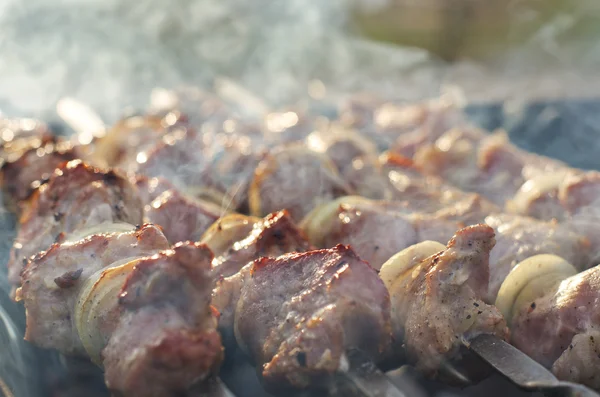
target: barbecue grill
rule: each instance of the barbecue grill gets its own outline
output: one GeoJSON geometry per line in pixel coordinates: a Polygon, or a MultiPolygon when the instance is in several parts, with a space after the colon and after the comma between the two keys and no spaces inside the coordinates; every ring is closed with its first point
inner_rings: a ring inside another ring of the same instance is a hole
{"type": "MultiPolygon", "coordinates": [[[[444,364],[438,380],[429,379],[406,362],[395,362],[377,367],[362,351],[349,351],[347,355],[349,371],[337,374],[327,390],[312,390],[294,393],[299,396],[423,397],[532,396],[568,396],[599,397],[598,393],[578,384],[560,381],[548,370],[511,345],[493,336],[483,334],[463,346],[464,362],[444,364]]],[[[595,99],[575,99],[504,101],[467,101],[464,111],[470,121],[487,131],[506,130],[511,141],[525,150],[560,160],[571,166],[587,170],[600,170],[599,151],[600,100],[595,99]]],[[[0,397],[109,396],[102,371],[89,361],[64,356],[54,351],[42,349],[22,340],[25,330],[25,315],[22,305],[17,305],[5,294],[0,294],[0,397]]],[[[287,391],[280,394],[268,394],[248,356],[238,350],[226,351],[226,359],[217,377],[188,392],[185,396],[230,397],[289,395],[287,391]]],[[[475,40],[467,46],[459,48],[460,37],[448,36],[442,28],[461,31],[458,27],[468,21],[471,14],[494,19],[496,10],[505,10],[500,1],[488,9],[481,5],[462,6],[447,20],[441,17],[446,6],[432,0],[437,17],[424,20],[441,22],[441,26],[424,26],[435,32],[428,32],[426,46],[449,60],[473,51],[478,54],[487,53],[498,44],[483,44],[475,40]],[[453,41],[457,47],[449,48],[445,41],[453,41]]],[[[326,86],[319,80],[310,80],[308,116],[335,119],[337,115],[337,96],[329,104],[324,96],[326,86]]],[[[265,103],[224,83],[220,88],[220,95],[232,95],[243,112],[253,116],[264,111],[265,103]]],[[[0,228],[4,233],[4,244],[0,245],[0,262],[6,263],[16,231],[16,216],[7,210],[0,213],[0,228]]],[[[51,129],[59,135],[68,136],[77,132],[77,120],[70,119],[69,108],[63,114],[59,108],[60,118],[55,118],[47,112],[37,112],[46,118],[51,129]]],[[[414,44],[410,33],[402,29],[403,38],[379,37],[390,33],[390,26],[379,26],[369,19],[362,21],[362,28],[376,38],[414,44]]],[[[486,40],[492,40],[496,34],[494,28],[508,33],[507,26],[500,26],[509,16],[504,11],[489,33],[485,19],[474,24],[475,32],[484,31],[486,40]]],[[[189,37],[174,30],[164,29],[165,47],[171,47],[180,38],[197,39],[193,34],[189,37]]],[[[409,12],[402,17],[414,23],[404,23],[406,29],[424,28],[409,12]]],[[[237,66],[226,68],[229,74],[238,73],[241,81],[252,73],[237,66]]],[[[184,52],[174,51],[171,56],[182,63],[189,61],[184,52]]],[[[378,72],[387,68],[350,58],[356,64],[364,64],[378,72]]],[[[386,57],[386,47],[375,46],[371,49],[375,55],[386,57]]],[[[326,67],[324,75],[335,75],[343,69],[326,67]]],[[[278,50],[281,46],[271,44],[261,48],[261,52],[278,50]]],[[[82,129],[93,129],[99,126],[88,118],[89,125],[78,125],[82,129]]],[[[0,288],[8,292],[11,287],[2,275],[0,288]]],[[[271,104],[283,95],[275,95],[269,90],[271,104]]],[[[354,88],[354,82],[340,88],[340,92],[354,88]]],[[[285,74],[277,83],[285,85],[289,76],[285,74]]],[[[422,65],[418,56],[417,67],[430,68],[430,64],[422,65]]],[[[386,149],[385,143],[377,142],[379,151],[386,149]]],[[[304,85],[304,76],[298,76],[298,85],[304,85]]],[[[211,67],[226,67],[217,60],[211,67]]],[[[381,88],[389,84],[384,83],[367,88],[381,88]]],[[[344,47],[335,54],[344,54],[348,48],[344,47]]],[[[316,37],[328,38],[326,34],[315,33],[316,37]]],[[[259,79],[254,79],[254,88],[260,85],[259,79]]],[[[367,52],[361,43],[357,50],[367,52]]],[[[93,136],[80,138],[91,142],[93,136]]],[[[420,7],[416,7],[416,15],[421,15],[420,7]]],[[[233,26],[243,31],[247,26],[233,26]]],[[[383,21],[395,20],[388,15],[383,21]]],[[[462,25],[463,33],[471,30],[462,25]]],[[[203,75],[198,80],[211,80],[203,75]]],[[[241,54],[252,55],[237,48],[241,54]]],[[[279,71],[280,61],[273,69],[279,71]]],[[[390,70],[396,66],[392,60],[390,70]]],[[[153,79],[149,74],[145,81],[153,79]]],[[[6,109],[14,109],[8,103],[6,109]]],[[[163,27],[173,26],[166,22],[163,27]]]]}
{"type": "MultiPolygon", "coordinates": [[[[558,396],[595,396],[594,392],[575,385],[558,382],[549,372],[507,344],[480,338],[473,343],[471,355],[490,376],[481,381],[472,382],[459,368],[448,368],[448,375],[455,387],[446,383],[428,380],[408,365],[378,369],[360,351],[351,356],[351,372],[337,380],[334,395],[385,396],[431,396],[435,395],[456,396],[502,395],[531,396],[540,394],[558,396]]],[[[514,142],[526,149],[557,158],[583,168],[599,169],[593,142],[596,122],[600,110],[600,103],[593,100],[531,102],[517,112],[498,103],[470,105],[464,109],[473,122],[488,130],[505,127],[514,142]],[[574,159],[570,154],[576,151],[578,155],[574,159]],[[573,112],[580,117],[572,118],[573,112]]],[[[4,348],[1,371],[3,381],[0,388],[6,396],[25,396],[107,396],[101,372],[89,362],[61,356],[53,352],[39,349],[20,340],[24,330],[24,312],[3,294],[1,300],[3,326],[1,336],[4,348]]],[[[254,369],[243,354],[238,351],[228,358],[221,372],[220,379],[195,395],[224,396],[270,396],[262,387],[254,369]]],[[[6,212],[2,219],[7,242],[14,237],[14,217],[6,212]]],[[[8,255],[8,248],[5,244],[2,254],[4,261],[8,255]]],[[[61,125],[60,130],[69,131],[69,126],[61,125]]]]}

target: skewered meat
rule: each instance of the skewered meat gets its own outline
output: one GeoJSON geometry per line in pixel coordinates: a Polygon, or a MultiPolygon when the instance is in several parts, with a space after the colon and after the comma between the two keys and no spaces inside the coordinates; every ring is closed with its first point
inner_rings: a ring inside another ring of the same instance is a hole
{"type": "Polygon", "coordinates": [[[217,221],[217,230],[212,230],[210,235],[202,238],[202,243],[211,239],[211,246],[219,245],[223,249],[215,251],[215,258],[213,262],[213,271],[217,273],[219,277],[227,277],[236,273],[247,264],[261,257],[275,257],[292,252],[304,252],[311,249],[302,231],[297,228],[287,211],[279,211],[256,221],[252,224],[244,222],[239,222],[239,216],[234,216],[217,221]],[[241,237],[241,232],[247,230],[246,234],[241,237]],[[226,248],[224,242],[232,243],[226,248]],[[234,236],[238,237],[233,241],[234,236]]]}
{"type": "MultiPolygon", "coordinates": [[[[552,367],[554,373],[562,379],[579,382],[598,388],[597,370],[596,337],[597,332],[600,327],[600,317],[595,309],[600,303],[600,265],[571,276],[548,266],[543,282],[531,283],[523,287],[528,299],[517,300],[512,308],[511,328],[513,344],[539,362],[548,367],[552,367]]],[[[510,275],[506,282],[514,282],[510,275]]],[[[519,271],[519,266],[513,272],[519,271]]],[[[536,279],[541,279],[541,273],[536,279]]]]}
{"type": "Polygon", "coordinates": [[[600,172],[582,172],[578,170],[563,169],[554,173],[542,175],[528,180],[507,204],[507,209],[515,213],[525,214],[544,219],[557,219],[572,228],[576,232],[585,236],[589,239],[592,251],[589,264],[596,264],[600,262],[600,172]]]}
{"type": "Polygon", "coordinates": [[[351,166],[354,159],[360,157],[369,157],[376,158],[378,154],[376,146],[369,139],[350,129],[346,129],[336,125],[331,125],[311,133],[306,139],[306,144],[309,149],[324,154],[331,159],[339,173],[343,175],[346,169],[351,166]]]}
{"type": "Polygon", "coordinates": [[[302,227],[309,237],[311,244],[323,248],[330,248],[340,243],[351,245],[360,257],[377,269],[393,255],[401,250],[419,242],[427,240],[440,241],[448,241],[460,226],[458,222],[450,220],[438,219],[434,216],[408,212],[404,207],[393,202],[380,202],[354,196],[341,198],[316,208],[302,221],[302,227]]]}
{"type": "Polygon", "coordinates": [[[142,205],[136,190],[128,181],[112,171],[105,172],[87,165],[77,160],[65,164],[55,170],[48,182],[40,187],[31,198],[26,211],[20,216],[18,233],[12,248],[8,264],[9,280],[14,286],[20,285],[20,273],[30,257],[49,248],[53,243],[63,241],[69,234],[85,228],[104,223],[127,223],[135,225],[142,224],[142,205]]]}
{"type": "Polygon", "coordinates": [[[481,223],[487,214],[499,211],[498,207],[491,202],[475,193],[467,193],[449,185],[437,177],[424,175],[412,160],[389,152],[380,155],[380,161],[393,189],[393,196],[394,200],[403,202],[407,207],[414,211],[425,212],[434,212],[444,208],[454,207],[455,219],[461,221],[467,225],[481,223]]]}
{"type": "Polygon", "coordinates": [[[197,241],[208,228],[212,224],[228,211],[211,202],[193,197],[182,192],[164,178],[151,178],[144,176],[135,176],[133,180],[138,189],[144,205],[144,218],[146,222],[160,225],[170,242],[191,241],[197,241]]]}
{"type": "MultiPolygon", "coordinates": [[[[342,109],[340,118],[351,126],[358,128],[361,133],[375,140],[380,150],[388,150],[391,146],[399,144],[407,149],[407,143],[411,142],[410,135],[422,141],[431,141],[449,129],[466,124],[464,114],[450,101],[444,99],[414,104],[397,104],[370,98],[366,101],[362,98],[353,98],[342,109]]],[[[403,154],[408,155],[409,151],[403,154]]]]}
{"type": "Polygon", "coordinates": [[[306,138],[306,146],[315,152],[322,153],[331,159],[342,179],[358,195],[374,199],[391,199],[392,195],[388,180],[384,175],[377,157],[378,153],[373,142],[354,131],[334,125],[314,132],[306,138]]]}
{"type": "Polygon", "coordinates": [[[575,335],[572,340],[569,346],[553,364],[552,369],[557,378],[587,385],[596,390],[600,390],[600,377],[598,374],[598,368],[600,368],[600,332],[595,330],[575,335]]]}
{"type": "Polygon", "coordinates": [[[124,233],[114,232],[107,228],[106,234],[96,234],[70,244],[53,244],[50,249],[35,256],[23,272],[22,285],[17,294],[17,299],[24,302],[27,313],[27,323],[26,340],[45,348],[54,348],[68,354],[86,355],[86,351],[73,321],[74,308],[83,283],[97,272],[123,260],[129,261],[135,258],[151,255],[170,246],[158,227],[150,225],[144,225],[138,230],[131,226],[132,231],[124,233]]]}
{"type": "Polygon", "coordinates": [[[505,215],[491,215],[486,218],[485,222],[496,230],[496,244],[490,255],[490,271],[489,292],[487,297],[490,302],[494,301],[502,283],[513,267],[526,258],[538,254],[553,254],[564,258],[581,270],[589,266],[590,260],[590,244],[587,238],[573,231],[566,225],[555,222],[547,222],[520,216],[504,214],[505,215]]]}
{"type": "Polygon", "coordinates": [[[204,246],[187,242],[178,244],[172,249],[138,261],[125,282],[118,296],[118,303],[121,316],[102,354],[106,382],[109,389],[126,396],[160,397],[179,395],[193,385],[206,379],[217,371],[222,360],[223,352],[220,336],[216,329],[217,319],[210,306],[211,293],[214,282],[210,274],[211,252],[204,246]]]}
{"type": "Polygon", "coordinates": [[[210,202],[190,197],[181,193],[176,189],[172,189],[164,192],[145,207],[145,221],[160,225],[169,241],[173,243],[184,241],[197,241],[208,228],[212,224],[225,212],[217,205],[210,202]]]}
{"type": "Polygon", "coordinates": [[[438,176],[456,186],[466,191],[476,192],[491,200],[498,205],[502,205],[515,194],[523,183],[531,177],[561,169],[565,167],[561,162],[542,157],[531,153],[527,153],[511,144],[504,133],[482,136],[469,134],[469,129],[453,129],[444,134],[433,143],[422,146],[416,152],[414,159],[416,164],[425,174],[438,176]]]}
{"type": "Polygon", "coordinates": [[[130,167],[143,175],[151,177],[162,177],[167,179],[183,192],[195,197],[208,200],[235,210],[246,202],[247,187],[258,158],[244,139],[236,139],[232,137],[212,143],[205,143],[205,136],[189,129],[175,128],[155,145],[146,151],[138,152],[136,159],[136,165],[130,167]]]}
{"type": "Polygon", "coordinates": [[[553,173],[538,175],[526,181],[515,195],[512,200],[507,203],[507,208],[512,212],[542,219],[553,219],[564,220],[590,206],[597,206],[600,199],[600,172],[583,172],[566,168],[553,173]]]}
{"type": "Polygon", "coordinates": [[[340,177],[330,159],[323,155],[307,149],[301,145],[295,144],[274,149],[260,162],[254,174],[249,193],[249,201],[251,213],[256,216],[262,216],[281,209],[288,209],[293,219],[298,221],[317,205],[343,195],[349,194],[351,189],[340,177]]]}
{"type": "Polygon", "coordinates": [[[144,206],[148,205],[163,193],[168,190],[177,189],[174,185],[164,178],[160,177],[150,177],[142,175],[134,175],[130,180],[137,188],[143,204],[144,206]]]}
{"type": "Polygon", "coordinates": [[[60,164],[76,158],[77,154],[69,142],[52,137],[35,137],[30,138],[27,142],[21,142],[22,146],[18,150],[8,152],[7,147],[3,148],[5,156],[3,159],[0,174],[0,184],[2,184],[5,195],[9,204],[15,211],[19,211],[23,201],[30,197],[34,190],[42,184],[60,164]]]}
{"type": "Polygon", "coordinates": [[[487,292],[487,282],[489,274],[489,254],[495,242],[493,229],[486,225],[473,225],[458,231],[444,250],[436,253],[440,246],[432,242],[426,242],[402,251],[383,265],[381,272],[382,277],[391,294],[395,337],[404,342],[409,358],[415,362],[418,368],[434,374],[445,360],[456,358],[462,343],[482,333],[491,333],[503,339],[508,339],[508,331],[506,323],[498,309],[482,301],[487,292]]]}
{"type": "Polygon", "coordinates": [[[66,244],[56,244],[48,251],[40,254],[30,263],[23,276],[23,286],[19,291],[19,297],[24,300],[27,310],[27,339],[38,345],[48,348],[55,348],[64,353],[81,355],[88,354],[93,361],[104,367],[107,387],[118,395],[137,396],[170,396],[179,395],[192,385],[206,378],[218,368],[223,354],[219,335],[216,329],[216,318],[210,307],[210,298],[213,286],[210,270],[212,255],[209,249],[198,244],[182,243],[169,250],[167,240],[156,226],[146,225],[137,230],[124,233],[94,234],[82,240],[66,244]]]}
{"type": "Polygon", "coordinates": [[[138,154],[156,143],[167,131],[169,124],[162,118],[157,115],[134,116],[126,118],[118,122],[101,138],[95,144],[94,157],[108,166],[115,167],[122,167],[128,170],[130,162],[135,161],[138,154]]]}
{"type": "Polygon", "coordinates": [[[276,258],[262,258],[246,266],[236,277],[243,280],[239,299],[230,303],[235,309],[235,334],[239,345],[251,355],[267,385],[272,388],[290,386],[298,388],[322,385],[337,371],[343,371],[348,368],[344,352],[351,348],[357,348],[367,353],[376,361],[387,351],[391,340],[391,328],[389,314],[389,296],[385,287],[373,269],[349,248],[341,245],[331,249],[289,254],[276,258]]]}

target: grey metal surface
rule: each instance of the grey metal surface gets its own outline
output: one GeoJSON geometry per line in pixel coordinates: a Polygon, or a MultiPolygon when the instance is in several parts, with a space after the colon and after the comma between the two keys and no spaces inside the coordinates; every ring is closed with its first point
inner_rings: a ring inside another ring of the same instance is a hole
{"type": "Polygon", "coordinates": [[[559,381],[551,372],[511,345],[504,341],[492,335],[485,335],[480,335],[470,342],[469,347],[472,351],[479,355],[497,371],[507,377],[511,382],[524,389],[534,391],[539,391],[548,395],[590,397],[600,397],[599,394],[581,385],[568,382],[559,381]]]}

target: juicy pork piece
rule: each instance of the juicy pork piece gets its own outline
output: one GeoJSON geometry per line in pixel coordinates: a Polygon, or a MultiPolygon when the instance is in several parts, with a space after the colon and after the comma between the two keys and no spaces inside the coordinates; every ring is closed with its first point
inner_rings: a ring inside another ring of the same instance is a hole
{"type": "Polygon", "coordinates": [[[542,284],[525,286],[533,290],[527,291],[531,299],[521,301],[518,307],[513,308],[514,315],[511,323],[512,343],[534,359],[552,370],[560,379],[583,383],[597,389],[600,388],[598,377],[598,342],[600,326],[600,315],[597,308],[600,303],[600,265],[566,278],[556,271],[548,272],[542,284]]]}
{"type": "Polygon", "coordinates": [[[437,177],[423,174],[413,161],[405,157],[387,151],[380,156],[380,162],[392,188],[392,196],[394,200],[404,203],[406,207],[414,211],[425,212],[433,212],[454,207],[454,210],[447,210],[455,212],[455,219],[462,221],[467,225],[481,223],[486,215],[492,212],[497,212],[501,209],[488,200],[475,193],[468,193],[449,185],[437,177]]]}
{"type": "Polygon", "coordinates": [[[592,171],[586,172],[570,169],[565,169],[558,172],[545,174],[529,179],[506,205],[507,209],[514,213],[523,214],[542,219],[555,219],[572,228],[576,232],[588,238],[592,248],[591,259],[588,265],[600,263],[600,172],[592,171]]]}
{"type": "Polygon", "coordinates": [[[134,174],[134,176],[130,178],[131,183],[136,186],[144,206],[148,205],[163,193],[169,190],[176,189],[176,187],[166,179],[161,177],[150,177],[143,175],[134,174]]]}
{"type": "Polygon", "coordinates": [[[222,359],[223,351],[216,327],[216,316],[209,304],[214,283],[211,273],[212,252],[203,245],[182,242],[170,250],[167,240],[157,226],[145,225],[139,229],[122,233],[94,234],[78,241],[55,245],[48,251],[40,254],[30,263],[23,276],[23,285],[18,295],[25,303],[27,311],[27,339],[40,346],[57,349],[64,354],[87,355],[96,363],[104,368],[107,386],[115,395],[149,397],[179,396],[191,386],[203,380],[216,371],[222,359]]]}
{"type": "Polygon", "coordinates": [[[249,263],[263,257],[276,257],[287,253],[308,251],[311,247],[303,233],[292,221],[287,211],[280,211],[269,215],[262,219],[235,214],[228,215],[214,223],[201,239],[201,243],[206,244],[213,252],[215,256],[213,260],[213,275],[217,281],[213,302],[220,312],[220,318],[219,325],[227,345],[235,345],[233,334],[233,322],[235,310],[235,303],[239,298],[242,279],[237,273],[249,263]]]}
{"type": "Polygon", "coordinates": [[[573,338],[569,346],[553,364],[552,369],[557,378],[584,384],[596,390],[600,390],[600,376],[597,369],[600,368],[600,331],[593,330],[586,332],[577,334],[573,338]]]}
{"type": "Polygon", "coordinates": [[[520,262],[529,257],[539,254],[551,254],[559,256],[571,263],[580,270],[587,268],[590,263],[590,241],[583,235],[576,233],[567,225],[553,221],[547,222],[532,218],[513,215],[504,214],[502,215],[491,215],[486,218],[485,222],[496,230],[496,244],[490,255],[490,272],[488,300],[493,303],[503,282],[512,269],[520,262]]]}
{"type": "Polygon", "coordinates": [[[75,242],[66,244],[53,244],[48,251],[37,254],[27,266],[22,275],[22,287],[18,290],[17,299],[23,301],[27,312],[27,326],[25,339],[43,348],[54,348],[66,354],[75,355],[87,355],[86,350],[79,336],[73,317],[79,293],[85,282],[98,272],[116,263],[150,255],[169,248],[169,243],[158,227],[151,225],[144,225],[139,229],[121,233],[108,231],[104,234],[96,234],[75,242]]]}
{"type": "Polygon", "coordinates": [[[310,239],[311,244],[321,248],[330,248],[340,243],[351,245],[358,255],[377,269],[394,254],[416,243],[427,240],[445,242],[449,240],[457,229],[461,227],[460,223],[452,220],[440,219],[435,216],[409,212],[403,206],[393,202],[376,201],[354,196],[341,198],[320,206],[311,212],[302,222],[302,227],[310,239]]]}
{"type": "Polygon", "coordinates": [[[308,149],[301,145],[296,144],[280,147],[273,150],[261,161],[255,171],[249,192],[249,202],[251,213],[256,216],[263,216],[269,213],[283,209],[288,210],[294,220],[298,221],[317,205],[343,195],[349,194],[351,189],[341,178],[331,160],[326,156],[308,149]]]}
{"type": "Polygon", "coordinates": [[[54,137],[41,137],[35,136],[26,141],[22,141],[18,149],[3,148],[5,156],[2,160],[2,165],[0,171],[0,180],[5,196],[5,200],[17,213],[21,208],[24,200],[30,197],[37,187],[44,183],[60,164],[78,157],[75,149],[69,142],[60,140],[54,137]]]}
{"type": "Polygon", "coordinates": [[[64,241],[71,233],[104,223],[126,223],[134,225],[143,224],[143,206],[135,188],[124,178],[112,171],[103,171],[76,160],[65,164],[55,170],[47,183],[39,187],[30,199],[26,209],[21,215],[19,222],[19,229],[7,264],[9,281],[15,286],[20,285],[20,274],[29,259],[37,253],[46,250],[54,243],[64,241]]]}
{"type": "Polygon", "coordinates": [[[132,179],[138,188],[144,204],[144,218],[146,222],[160,225],[168,239],[173,243],[184,241],[198,241],[204,232],[217,220],[229,211],[212,202],[203,199],[199,199],[183,192],[168,181],[161,177],[150,178],[145,176],[136,176],[132,179]]]}
{"type": "Polygon", "coordinates": [[[184,195],[178,189],[172,189],[164,192],[150,203],[144,207],[145,219],[148,222],[160,225],[169,241],[173,243],[184,241],[197,241],[208,228],[211,225],[225,213],[222,208],[214,203],[184,195]]]}
{"type": "Polygon", "coordinates": [[[137,261],[118,294],[118,304],[120,316],[106,347],[102,352],[106,384],[111,391],[120,395],[135,397],[160,397],[181,395],[193,385],[205,380],[217,372],[223,358],[223,349],[217,327],[217,317],[210,304],[214,282],[210,270],[212,254],[205,246],[188,242],[175,245],[173,249],[162,251],[156,255],[137,261]]]}
{"type": "Polygon", "coordinates": [[[223,137],[219,134],[214,140],[192,130],[179,126],[163,136],[161,140],[149,149],[138,153],[136,157],[136,164],[130,168],[141,174],[151,177],[163,177],[171,182],[185,194],[217,203],[222,206],[229,208],[236,209],[246,203],[248,186],[252,177],[252,173],[258,161],[258,156],[253,150],[248,139],[231,137],[223,137]]]}
{"type": "MultiPolygon", "coordinates": [[[[172,120],[155,115],[148,114],[143,116],[134,116],[125,118],[116,123],[106,134],[95,143],[94,156],[100,161],[111,167],[118,167],[128,170],[132,170],[131,165],[137,161],[138,153],[142,153],[151,146],[155,145],[168,130],[177,120],[172,120]]],[[[175,113],[168,113],[171,118],[175,118],[175,113]]]]}
{"type": "Polygon", "coordinates": [[[551,219],[566,220],[589,207],[598,207],[600,200],[600,172],[592,171],[586,172],[566,168],[552,173],[536,175],[526,181],[512,199],[507,204],[507,209],[514,213],[531,216],[542,219],[551,219]]]}
{"type": "Polygon", "coordinates": [[[213,271],[220,277],[228,277],[238,272],[247,264],[261,257],[275,257],[292,252],[305,252],[311,248],[304,234],[293,222],[288,212],[284,210],[268,215],[252,224],[239,221],[239,215],[219,220],[217,224],[217,231],[213,229],[210,236],[206,236],[202,241],[212,240],[211,246],[215,246],[218,240],[230,241],[231,245],[225,248],[225,244],[219,243],[223,249],[215,252],[215,258],[213,262],[213,271]],[[231,237],[236,235],[238,231],[248,230],[246,234],[232,242],[231,237]],[[228,227],[231,222],[236,222],[232,229],[228,227]]]}
{"type": "Polygon", "coordinates": [[[495,242],[493,229],[486,225],[475,225],[459,230],[445,247],[435,242],[426,242],[410,247],[396,255],[383,265],[380,274],[390,292],[392,305],[392,317],[395,340],[404,344],[409,358],[423,371],[434,374],[445,361],[459,358],[459,349],[462,344],[482,333],[489,333],[508,340],[508,329],[502,315],[496,307],[484,303],[483,299],[487,292],[487,282],[489,274],[489,256],[495,242]]]}
{"type": "Polygon", "coordinates": [[[564,163],[523,151],[512,144],[505,133],[497,133],[481,137],[478,133],[475,137],[464,129],[455,129],[449,131],[438,138],[435,143],[422,145],[416,152],[414,156],[415,163],[425,174],[437,176],[457,187],[464,190],[478,193],[499,205],[503,206],[508,199],[512,198],[524,182],[533,176],[559,170],[565,167],[564,163]]]}
{"type": "MultiPolygon", "coordinates": [[[[243,268],[241,272],[229,279],[240,287],[239,294],[227,304],[235,309],[234,329],[237,342],[253,359],[268,388],[301,388],[326,386],[334,373],[348,369],[345,353],[348,349],[356,348],[368,353],[376,363],[388,349],[391,342],[391,329],[389,313],[389,295],[374,269],[364,262],[348,247],[340,245],[330,249],[288,254],[275,258],[261,258],[243,268]]],[[[214,293],[219,294],[219,287],[214,293]]]]}

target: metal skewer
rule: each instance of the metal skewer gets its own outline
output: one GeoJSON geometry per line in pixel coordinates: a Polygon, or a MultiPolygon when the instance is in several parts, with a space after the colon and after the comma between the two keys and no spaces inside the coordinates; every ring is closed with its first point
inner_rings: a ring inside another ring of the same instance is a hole
{"type": "Polygon", "coordinates": [[[538,391],[550,396],[589,397],[600,397],[599,394],[582,385],[558,380],[550,371],[510,344],[492,335],[482,334],[471,340],[467,347],[489,364],[498,372],[503,375],[516,385],[525,390],[532,391],[538,391]]]}
{"type": "Polygon", "coordinates": [[[335,390],[332,390],[332,395],[349,396],[379,397],[418,397],[417,388],[413,386],[395,383],[391,379],[378,369],[374,363],[363,353],[357,350],[352,350],[347,353],[349,368],[347,371],[337,373],[339,382],[335,382],[335,390]]]}

